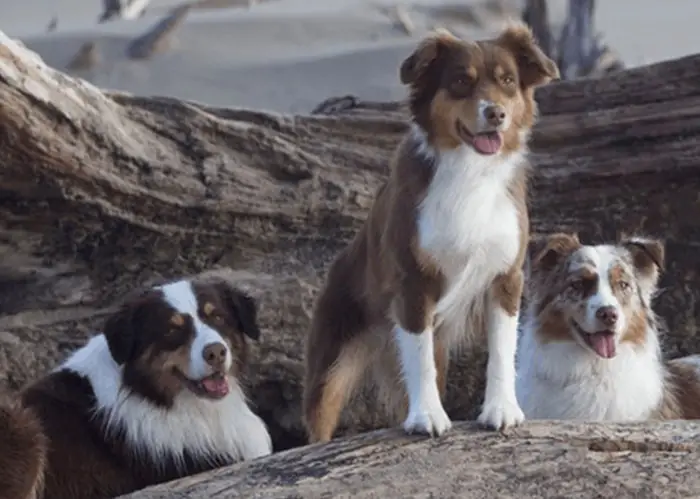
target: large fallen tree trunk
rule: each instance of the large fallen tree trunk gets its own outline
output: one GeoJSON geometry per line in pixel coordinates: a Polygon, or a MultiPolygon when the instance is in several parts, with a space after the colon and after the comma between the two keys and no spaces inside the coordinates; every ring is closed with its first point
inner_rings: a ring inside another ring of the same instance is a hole
{"type": "Polygon", "coordinates": [[[584,499],[669,498],[698,497],[700,457],[700,423],[682,423],[618,425],[531,422],[505,434],[478,430],[473,423],[461,423],[452,432],[438,439],[404,436],[400,430],[383,430],[329,443],[301,448],[125,495],[120,499],[157,499],[262,498],[267,499],[306,498],[414,498],[469,499],[496,498],[500,499],[551,498],[584,499]]]}
{"type": "MultiPolygon", "coordinates": [[[[154,280],[213,270],[227,273],[259,299],[263,340],[253,356],[250,381],[252,399],[270,426],[278,450],[303,442],[299,413],[302,342],[314,297],[328,263],[361,224],[377,187],[386,175],[387,157],[406,128],[406,113],[399,104],[363,103],[351,98],[335,102],[333,115],[286,116],[245,110],[221,109],[170,99],[106,94],[87,83],[53,71],[23,47],[0,34],[0,388],[15,389],[50,368],[89,334],[124,293],[154,280]]],[[[602,79],[564,82],[543,88],[538,94],[543,116],[534,134],[534,171],[531,196],[533,226],[536,231],[575,230],[594,241],[614,237],[618,231],[639,231],[667,238],[669,264],[657,308],[669,322],[668,351],[672,356],[700,349],[695,326],[700,315],[700,276],[697,267],[700,232],[700,55],[626,71],[602,79]]],[[[465,352],[452,366],[446,406],[453,419],[472,419],[482,398],[484,351],[465,352]]],[[[372,409],[371,393],[359,397],[343,419],[343,431],[354,432],[384,424],[372,409]]]]}

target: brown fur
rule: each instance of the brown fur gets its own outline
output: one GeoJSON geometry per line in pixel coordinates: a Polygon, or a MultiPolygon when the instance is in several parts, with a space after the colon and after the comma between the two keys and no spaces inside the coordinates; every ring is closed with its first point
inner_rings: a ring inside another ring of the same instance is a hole
{"type": "Polygon", "coordinates": [[[688,360],[691,358],[681,358],[666,362],[666,387],[665,396],[657,415],[658,419],[691,419],[696,420],[700,419],[700,363],[688,360]]]}
{"type": "Polygon", "coordinates": [[[43,486],[44,477],[43,475],[47,444],[39,419],[29,410],[23,407],[15,401],[5,400],[0,407],[0,470],[21,469],[23,473],[4,474],[0,471],[0,499],[39,499],[38,494],[43,486]]]}
{"type": "Polygon", "coordinates": [[[544,237],[536,237],[531,240],[528,247],[528,264],[529,268],[528,287],[526,299],[537,304],[536,313],[540,315],[541,327],[537,332],[543,343],[565,341],[571,341],[571,333],[566,319],[560,310],[551,305],[559,300],[561,291],[559,283],[567,282],[567,268],[561,264],[570,255],[580,248],[581,244],[577,234],[570,234],[559,233],[544,237]]]}
{"type": "Polygon", "coordinates": [[[622,336],[621,342],[624,342],[636,345],[643,345],[646,341],[646,336],[647,326],[649,319],[647,311],[643,309],[641,310],[636,310],[630,315],[628,327],[622,336]]]}
{"type": "Polygon", "coordinates": [[[449,149],[458,146],[463,140],[454,126],[458,120],[464,123],[470,131],[476,130],[477,105],[480,98],[500,103],[510,112],[514,124],[504,136],[504,151],[517,150],[521,145],[518,131],[533,127],[536,116],[534,88],[560,76],[555,63],[547,58],[536,45],[530,30],[523,25],[515,25],[504,31],[496,40],[476,42],[466,42],[454,36],[445,30],[437,30],[434,35],[423,40],[415,51],[400,65],[401,82],[410,86],[410,108],[415,121],[429,132],[429,139],[434,146],[441,149],[449,149]]]}
{"type": "MultiPolygon", "coordinates": [[[[106,321],[104,331],[114,358],[119,363],[127,362],[124,372],[125,383],[134,383],[138,392],[165,407],[171,406],[173,398],[184,388],[181,373],[185,372],[194,331],[190,319],[185,319],[161,299],[161,291],[153,289],[148,291],[127,303],[106,321]],[[133,324],[140,325],[137,332],[133,324]]],[[[243,293],[229,291],[229,286],[222,282],[217,281],[210,283],[194,283],[193,287],[200,306],[200,315],[207,324],[221,332],[224,340],[235,354],[235,361],[229,374],[237,376],[247,359],[247,346],[243,338],[243,331],[256,340],[259,332],[255,326],[254,306],[243,293]],[[202,309],[206,306],[209,315],[202,309]]]]}
{"type": "MultiPolygon", "coordinates": [[[[59,369],[27,387],[16,401],[0,405],[0,499],[100,499],[117,496],[154,484],[210,469],[229,462],[220,456],[210,455],[205,462],[186,456],[185,468],[166,458],[155,464],[144,456],[136,455],[124,438],[121,429],[109,434],[104,433],[105,416],[94,408],[95,396],[88,379],[72,371],[59,369]]],[[[162,300],[160,291],[152,289],[128,301],[106,321],[104,331],[113,358],[124,366],[123,381],[132,391],[152,402],[155,410],[166,410],[173,405],[174,397],[186,388],[178,371],[184,372],[194,334],[190,317],[173,310],[162,300]]],[[[247,348],[243,335],[258,338],[255,301],[221,281],[207,283],[194,283],[195,292],[202,307],[204,320],[219,331],[231,348],[235,361],[230,374],[237,376],[245,365],[247,348]]]]}
{"type": "MultiPolygon", "coordinates": [[[[396,384],[400,377],[389,333],[394,322],[409,332],[418,332],[433,326],[433,311],[444,290],[445,280],[431,256],[418,248],[416,221],[419,206],[433,178],[436,166],[417,149],[421,146],[410,133],[404,139],[393,156],[388,180],[379,190],[366,222],[349,245],[338,256],[328,272],[326,282],[317,300],[305,351],[304,418],[311,442],[330,440],[344,405],[369,367],[375,373],[373,380],[381,386],[385,404],[405,407],[405,397],[395,395],[404,391],[396,384]],[[397,398],[397,404],[386,401],[390,398],[397,398]]],[[[511,114],[512,124],[504,133],[503,150],[512,151],[523,147],[521,132],[529,130],[535,119],[534,87],[559,76],[556,67],[536,46],[528,29],[514,25],[494,40],[473,43],[462,41],[442,29],[425,39],[400,66],[401,82],[410,86],[410,106],[414,121],[426,132],[428,143],[438,151],[450,150],[465,142],[457,123],[476,131],[478,99],[490,99],[511,114]]],[[[494,298],[509,312],[517,313],[523,283],[520,268],[525,255],[528,226],[526,203],[526,180],[524,172],[516,175],[510,189],[520,217],[521,251],[511,270],[497,279],[490,290],[494,298]]],[[[440,392],[444,392],[448,365],[448,342],[439,328],[435,334],[435,357],[440,392]]]]}

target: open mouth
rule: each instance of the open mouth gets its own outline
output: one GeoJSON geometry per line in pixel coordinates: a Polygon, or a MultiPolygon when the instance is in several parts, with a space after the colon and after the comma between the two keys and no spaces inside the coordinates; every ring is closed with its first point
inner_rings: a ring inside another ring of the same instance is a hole
{"type": "Polygon", "coordinates": [[[483,132],[476,134],[472,134],[466,126],[462,122],[458,120],[456,124],[456,127],[461,139],[466,143],[471,145],[478,153],[485,155],[492,155],[497,153],[500,149],[502,145],[502,137],[500,133],[496,131],[483,132]]]}
{"type": "Polygon", "coordinates": [[[224,398],[230,391],[229,383],[227,377],[221,373],[216,373],[198,380],[193,380],[178,371],[179,376],[183,379],[186,387],[196,395],[204,398],[208,398],[216,400],[224,398]]]}
{"type": "Polygon", "coordinates": [[[589,333],[583,330],[573,319],[571,322],[574,328],[585,343],[588,346],[600,357],[608,359],[615,357],[616,353],[615,333],[610,330],[603,330],[593,333],[589,333]]]}

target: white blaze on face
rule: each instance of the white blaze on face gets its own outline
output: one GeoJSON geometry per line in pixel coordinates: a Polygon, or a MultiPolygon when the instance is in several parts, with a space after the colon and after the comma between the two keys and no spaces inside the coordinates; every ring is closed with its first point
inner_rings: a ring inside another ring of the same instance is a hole
{"type": "Polygon", "coordinates": [[[220,334],[201,320],[198,315],[198,306],[197,299],[190,281],[179,281],[161,287],[166,302],[180,313],[189,315],[192,319],[195,335],[190,351],[189,372],[185,373],[191,380],[199,380],[214,373],[203,357],[204,350],[209,344],[220,343],[226,347],[226,357],[224,367],[227,372],[231,368],[233,359],[229,346],[220,334]]]}
{"type": "Polygon", "coordinates": [[[492,104],[490,101],[481,99],[478,103],[478,121],[477,125],[478,129],[473,132],[477,133],[481,130],[486,129],[490,126],[486,117],[486,111],[492,104]]]}
{"type": "Polygon", "coordinates": [[[611,281],[612,270],[621,264],[618,254],[613,246],[607,245],[598,246],[585,246],[578,251],[571,260],[570,271],[575,272],[584,270],[592,276],[597,276],[595,287],[590,290],[590,294],[583,296],[578,307],[575,307],[571,317],[577,327],[576,336],[598,355],[604,358],[610,358],[615,357],[621,334],[626,329],[626,319],[622,305],[615,294],[611,281]],[[611,313],[615,315],[615,321],[606,321],[604,317],[610,317],[611,313]]]}
{"type": "MultiPolygon", "coordinates": [[[[490,130],[494,128],[487,118],[487,111],[488,109],[497,105],[495,102],[489,100],[481,99],[478,102],[478,121],[477,123],[478,129],[473,132],[477,133],[484,130],[490,130]]],[[[507,107],[502,106],[506,113],[505,118],[502,124],[497,128],[501,131],[506,131],[510,127],[512,110],[507,107]]]]}
{"type": "Polygon", "coordinates": [[[611,271],[619,262],[619,257],[612,246],[602,245],[598,246],[585,246],[578,251],[570,266],[571,271],[586,269],[598,275],[597,285],[594,293],[585,300],[585,306],[580,317],[576,317],[579,326],[588,333],[594,333],[601,330],[609,329],[596,315],[599,310],[604,307],[611,307],[617,312],[618,321],[614,329],[616,333],[624,330],[625,320],[621,305],[613,290],[610,280],[611,271]]]}

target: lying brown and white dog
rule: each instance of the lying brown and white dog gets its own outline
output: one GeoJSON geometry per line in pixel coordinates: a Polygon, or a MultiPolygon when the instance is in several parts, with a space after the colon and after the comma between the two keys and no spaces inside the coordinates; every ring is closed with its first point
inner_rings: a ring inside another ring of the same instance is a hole
{"type": "Polygon", "coordinates": [[[630,421],[652,419],[700,419],[700,357],[694,356],[663,362],[660,346],[660,327],[651,306],[664,260],[664,245],[658,240],[631,237],[618,243],[592,246],[581,244],[575,235],[555,234],[533,242],[526,298],[528,303],[524,318],[518,358],[517,392],[519,401],[528,419],[572,419],[594,421],[630,421]]]}
{"type": "Polygon", "coordinates": [[[238,379],[246,361],[246,337],[259,338],[255,301],[223,281],[199,282],[181,280],[151,289],[124,304],[121,309],[108,319],[103,333],[94,337],[53,372],[24,390],[17,401],[0,408],[0,482],[5,498],[96,499],[112,497],[158,483],[237,461],[266,455],[271,452],[271,441],[264,422],[250,410],[238,379]]]}
{"type": "Polygon", "coordinates": [[[404,430],[440,435],[452,425],[440,401],[445,388],[449,353],[454,347],[488,329],[489,356],[486,393],[480,421],[490,427],[499,428],[519,423],[524,417],[516,401],[514,360],[518,311],[522,287],[521,267],[527,247],[526,166],[527,141],[536,116],[535,88],[558,76],[557,67],[537,46],[528,27],[518,24],[503,31],[495,40],[466,42],[441,29],[425,39],[400,67],[401,81],[409,86],[412,127],[392,157],[390,178],[379,190],[366,223],[332,265],[317,303],[307,344],[304,415],[310,441],[327,441],[332,437],[344,405],[367,369],[375,370],[373,377],[388,398],[401,392],[399,405],[409,404],[404,430]],[[400,387],[401,370],[405,391],[400,387]]]}

